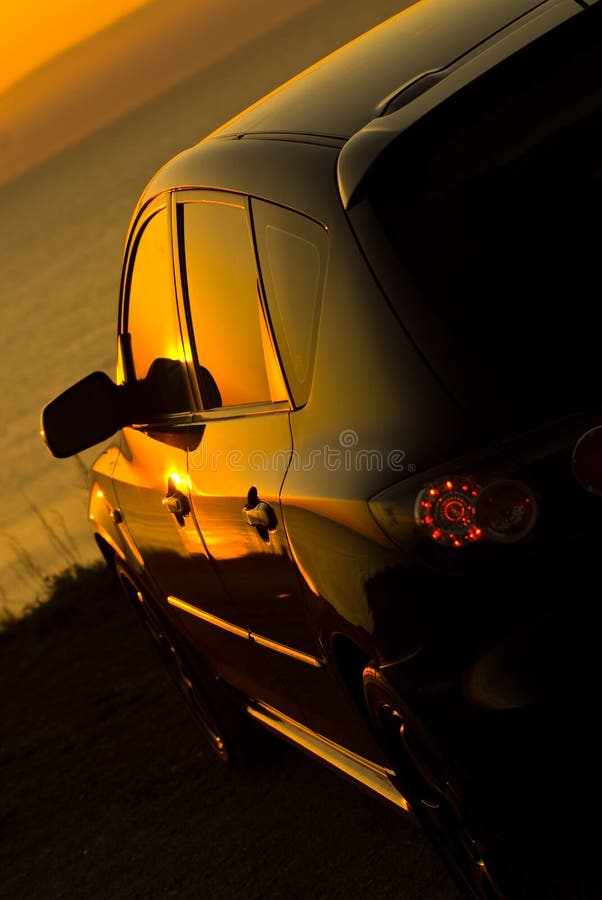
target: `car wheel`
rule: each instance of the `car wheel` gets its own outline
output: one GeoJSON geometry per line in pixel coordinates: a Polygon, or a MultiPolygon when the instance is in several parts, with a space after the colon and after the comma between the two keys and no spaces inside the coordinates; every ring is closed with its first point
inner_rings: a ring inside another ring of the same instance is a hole
{"type": "Polygon", "coordinates": [[[231,753],[217,715],[208,699],[206,687],[202,684],[198,672],[194,670],[181,645],[162,621],[143,592],[138,589],[127,569],[118,563],[116,567],[118,579],[159,656],[195,719],[200,726],[214,753],[224,762],[230,761],[231,753]]]}
{"type": "Polygon", "coordinates": [[[257,736],[258,727],[244,713],[236,708],[230,698],[210,673],[202,673],[200,663],[186,647],[184,643],[165,622],[123,564],[117,562],[115,568],[120,583],[160,658],[216,756],[224,763],[247,762],[252,756],[251,746],[254,738],[262,738],[263,734],[257,736]]]}
{"type": "Polygon", "coordinates": [[[522,895],[511,890],[507,880],[508,871],[499,865],[500,845],[484,825],[481,813],[461,789],[459,779],[454,778],[430,738],[401,697],[378,669],[369,665],[363,672],[364,694],[373,729],[395,773],[393,781],[409,804],[415,819],[422,828],[467,896],[481,900],[499,900],[522,895]]]}

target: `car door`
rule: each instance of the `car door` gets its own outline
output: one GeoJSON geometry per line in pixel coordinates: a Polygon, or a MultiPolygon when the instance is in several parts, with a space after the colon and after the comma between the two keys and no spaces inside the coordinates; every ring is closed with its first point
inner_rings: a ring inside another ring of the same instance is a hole
{"type": "MultiPolygon", "coordinates": [[[[193,396],[189,385],[176,300],[172,247],[169,196],[164,194],[147,207],[131,231],[123,271],[120,321],[118,381],[126,381],[137,389],[136,413],[140,424],[122,430],[120,450],[112,473],[122,530],[131,551],[130,564],[143,581],[151,579],[165,598],[172,594],[188,599],[197,598],[199,582],[215,596],[223,591],[194,522],[190,516],[175,516],[163,501],[171,494],[172,504],[177,491],[187,495],[187,457],[193,396]]],[[[165,612],[172,612],[165,599],[165,612]]]]}
{"type": "Polygon", "coordinates": [[[180,289],[186,313],[190,344],[187,350],[193,361],[201,409],[191,428],[199,443],[188,455],[188,480],[193,511],[207,551],[226,590],[226,601],[207,596],[198,602],[199,611],[216,628],[236,627],[250,633],[255,653],[246,672],[257,696],[298,717],[296,698],[306,679],[313,679],[322,666],[320,645],[309,625],[296,566],[292,560],[280,509],[279,492],[293,454],[289,418],[291,403],[275,349],[259,281],[246,200],[240,196],[214,192],[180,192],[176,197],[176,217],[181,274],[180,289]]]}

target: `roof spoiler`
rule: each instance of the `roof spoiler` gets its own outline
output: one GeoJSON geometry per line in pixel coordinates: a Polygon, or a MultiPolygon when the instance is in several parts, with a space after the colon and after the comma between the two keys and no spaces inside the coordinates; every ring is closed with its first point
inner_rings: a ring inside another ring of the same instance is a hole
{"type": "MultiPolygon", "coordinates": [[[[348,140],[340,152],[337,163],[337,177],[339,194],[345,209],[349,210],[362,199],[364,187],[368,176],[386,150],[410,127],[475,79],[557,26],[586,9],[576,0],[551,0],[510,25],[503,36],[497,35],[443,69],[427,73],[407,86],[407,99],[404,103],[405,90],[395,97],[396,110],[373,119],[348,140]]],[[[599,0],[587,0],[589,6],[599,0]]]]}

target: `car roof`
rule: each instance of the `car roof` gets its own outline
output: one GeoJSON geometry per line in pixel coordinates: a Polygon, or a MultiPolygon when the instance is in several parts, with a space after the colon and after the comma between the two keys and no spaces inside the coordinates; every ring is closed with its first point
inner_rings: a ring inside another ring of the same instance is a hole
{"type": "Polygon", "coordinates": [[[239,136],[243,134],[276,133],[319,135],[346,140],[369,121],[383,113],[392,99],[410,84],[425,74],[439,71],[527,12],[543,4],[547,0],[496,0],[490,3],[479,0],[421,0],[335,51],[287,82],[215,131],[210,137],[239,136]]]}
{"type": "MultiPolygon", "coordinates": [[[[160,192],[179,187],[205,186],[251,193],[248,171],[236,164],[249,152],[248,142],[239,138],[302,140],[346,149],[374,124],[387,122],[416,97],[416,88],[428,87],[431,79],[446,76],[455,63],[462,60],[510,26],[518,27],[523,17],[553,8],[564,10],[559,20],[584,9],[577,0],[426,0],[420,0],[332,53],[278,88],[204,138],[200,143],[174,157],[151,179],[136,208],[134,220],[148,200],[160,192]]],[[[344,200],[348,199],[365,171],[365,153],[360,141],[360,153],[349,153],[349,176],[342,177],[339,167],[339,189],[344,200]]]]}

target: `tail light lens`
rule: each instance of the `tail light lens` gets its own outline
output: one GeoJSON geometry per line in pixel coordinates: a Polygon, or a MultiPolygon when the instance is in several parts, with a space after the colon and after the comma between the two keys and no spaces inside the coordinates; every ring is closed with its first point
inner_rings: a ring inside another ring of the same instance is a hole
{"type": "Polygon", "coordinates": [[[537,516],[537,506],[535,497],[529,489],[522,483],[509,480],[499,480],[485,486],[482,491],[477,504],[477,515],[485,537],[494,541],[507,543],[518,541],[527,536],[533,529],[537,516]]]}
{"type": "Polygon", "coordinates": [[[419,492],[416,500],[415,511],[416,523],[427,528],[433,540],[456,547],[479,540],[482,536],[482,531],[477,522],[476,504],[480,494],[480,487],[471,479],[440,479],[419,492]]]}
{"type": "Polygon", "coordinates": [[[482,486],[471,478],[439,479],[421,490],[416,498],[415,511],[415,522],[427,531],[432,539],[441,544],[457,548],[478,541],[487,539],[496,542],[509,543],[521,540],[533,529],[537,515],[537,505],[533,493],[522,483],[510,480],[497,480],[482,486]]]}
{"type": "Polygon", "coordinates": [[[602,427],[598,426],[585,433],[578,441],[574,448],[572,459],[573,470],[576,480],[587,490],[591,493],[598,495],[602,495],[602,427]]]}

